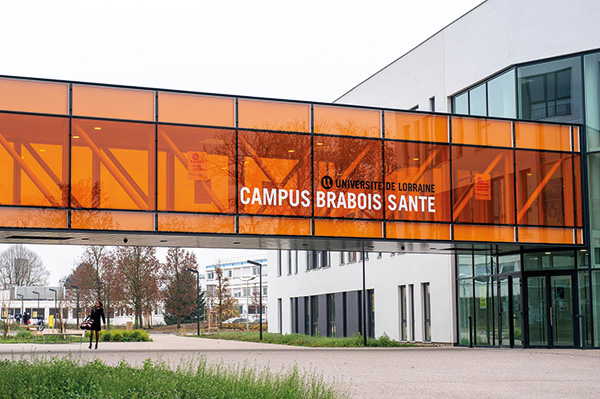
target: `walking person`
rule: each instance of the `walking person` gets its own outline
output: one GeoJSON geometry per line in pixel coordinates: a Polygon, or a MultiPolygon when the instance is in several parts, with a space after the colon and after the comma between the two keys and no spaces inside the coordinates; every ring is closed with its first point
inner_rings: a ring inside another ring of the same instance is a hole
{"type": "Polygon", "coordinates": [[[92,320],[92,325],[90,331],[90,342],[89,349],[93,348],[92,347],[92,342],[95,331],[96,339],[95,349],[99,349],[98,348],[99,333],[101,329],[100,319],[102,319],[102,324],[104,325],[106,324],[104,310],[102,303],[97,300],[95,304],[89,315],[92,320]]]}

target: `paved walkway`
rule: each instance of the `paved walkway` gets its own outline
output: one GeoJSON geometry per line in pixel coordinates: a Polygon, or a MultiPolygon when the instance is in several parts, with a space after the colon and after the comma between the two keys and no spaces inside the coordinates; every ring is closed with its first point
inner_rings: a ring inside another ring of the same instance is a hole
{"type": "Polygon", "coordinates": [[[203,357],[209,362],[220,362],[233,366],[246,364],[276,371],[296,365],[302,370],[323,375],[327,381],[335,381],[355,398],[545,398],[600,398],[600,350],[486,349],[452,348],[318,349],[180,337],[166,334],[152,335],[154,342],[144,343],[100,343],[99,350],[88,350],[87,343],[55,344],[0,344],[0,359],[39,356],[70,356],[86,360],[98,358],[109,364],[115,364],[124,358],[131,364],[138,365],[148,358],[175,366],[181,363],[203,357]]]}

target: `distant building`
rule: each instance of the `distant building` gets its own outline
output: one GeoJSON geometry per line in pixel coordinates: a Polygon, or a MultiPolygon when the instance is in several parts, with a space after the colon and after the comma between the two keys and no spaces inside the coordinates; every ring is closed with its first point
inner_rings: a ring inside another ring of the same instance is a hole
{"type": "Polygon", "coordinates": [[[223,271],[223,276],[227,278],[229,283],[229,289],[233,298],[237,300],[239,315],[256,314],[260,314],[252,298],[257,296],[260,288],[260,280],[259,267],[248,263],[247,260],[252,260],[261,263],[263,276],[262,287],[263,314],[267,314],[268,287],[267,286],[267,256],[265,255],[251,257],[224,259],[215,264],[206,266],[205,273],[205,277],[202,281],[206,295],[206,300],[207,306],[210,306],[210,296],[215,297],[217,282],[216,273],[216,269],[220,267],[223,271]]]}

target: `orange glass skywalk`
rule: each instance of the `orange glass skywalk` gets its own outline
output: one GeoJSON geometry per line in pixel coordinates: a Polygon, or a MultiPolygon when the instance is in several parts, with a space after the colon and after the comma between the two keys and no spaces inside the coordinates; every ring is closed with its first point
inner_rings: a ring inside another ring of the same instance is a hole
{"type": "Polygon", "coordinates": [[[575,246],[583,244],[581,161],[578,126],[540,123],[262,99],[15,78],[0,78],[0,241],[9,242],[26,237],[42,242],[55,239],[75,244],[92,243],[115,243],[126,235],[140,238],[138,244],[276,248],[283,247],[313,248],[313,242],[330,249],[348,249],[362,245],[389,250],[418,243],[440,243],[449,248],[458,243],[518,245],[543,244],[575,246]]]}

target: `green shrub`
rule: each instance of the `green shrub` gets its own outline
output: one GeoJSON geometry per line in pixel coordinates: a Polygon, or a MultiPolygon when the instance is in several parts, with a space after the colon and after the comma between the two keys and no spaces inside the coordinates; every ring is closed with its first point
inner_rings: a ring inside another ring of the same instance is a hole
{"type": "Polygon", "coordinates": [[[29,339],[29,341],[32,337],[33,336],[31,331],[19,331],[15,336],[15,338],[20,340],[25,339],[29,339]]]}

